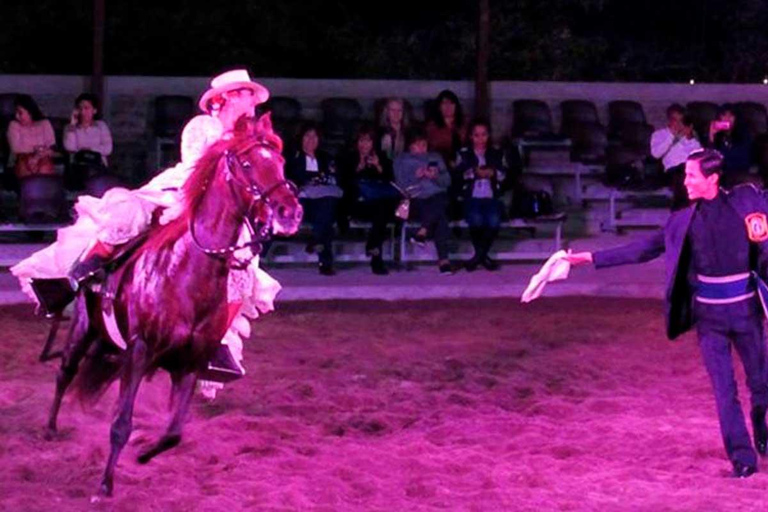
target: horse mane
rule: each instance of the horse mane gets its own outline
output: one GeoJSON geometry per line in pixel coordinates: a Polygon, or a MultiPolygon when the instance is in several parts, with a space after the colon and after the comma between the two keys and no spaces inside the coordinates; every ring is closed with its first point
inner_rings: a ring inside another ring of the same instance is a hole
{"type": "Polygon", "coordinates": [[[220,140],[211,145],[197,161],[190,175],[181,189],[184,206],[184,212],[177,218],[156,230],[144,246],[145,249],[156,250],[172,245],[187,231],[189,221],[200,206],[210,185],[215,178],[219,163],[227,151],[238,155],[252,145],[255,138],[260,143],[281,154],[283,148],[282,139],[271,130],[267,131],[261,130],[256,120],[249,118],[243,118],[236,124],[234,137],[220,140]]]}

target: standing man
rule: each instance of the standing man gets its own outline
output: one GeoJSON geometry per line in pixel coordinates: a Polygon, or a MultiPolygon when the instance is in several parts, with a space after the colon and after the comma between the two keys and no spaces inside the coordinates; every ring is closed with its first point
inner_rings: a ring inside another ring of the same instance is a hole
{"type": "Polygon", "coordinates": [[[742,185],[727,193],[719,188],[723,157],[716,150],[704,149],[692,153],[687,159],[684,184],[692,205],[672,213],[664,229],[645,240],[608,250],[570,254],[566,257],[571,264],[593,263],[598,268],[649,261],[665,253],[667,275],[666,308],[667,335],[671,340],[689,330],[695,322],[703,360],[712,383],[725,450],[732,464],[734,477],[745,478],[757,471],[756,451],[764,456],[768,439],[765,417],[768,404],[768,383],[763,325],[764,313],[757,293],[768,275],[768,203],[759,190],[750,185],[742,185]],[[751,397],[754,449],[750,439],[737,395],[732,356],[734,347],[742,361],[751,397]]]}
{"type": "Polygon", "coordinates": [[[688,206],[689,202],[683,182],[685,174],[685,165],[688,155],[695,150],[701,149],[701,145],[695,135],[692,120],[686,115],[683,107],[678,104],[674,104],[667,108],[667,125],[653,132],[651,139],[651,153],[654,158],[661,160],[665,173],[668,178],[673,195],[672,211],[688,206]]]}

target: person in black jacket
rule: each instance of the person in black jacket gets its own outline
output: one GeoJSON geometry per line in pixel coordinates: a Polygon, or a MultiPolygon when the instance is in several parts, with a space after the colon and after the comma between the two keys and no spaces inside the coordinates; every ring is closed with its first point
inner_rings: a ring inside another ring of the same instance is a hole
{"type": "Polygon", "coordinates": [[[345,215],[372,223],[366,246],[366,252],[371,258],[371,268],[374,274],[385,275],[389,273],[382,257],[382,248],[387,232],[387,223],[394,221],[394,212],[401,198],[399,192],[392,184],[394,179],[391,161],[383,154],[374,149],[375,130],[373,126],[364,123],[357,132],[354,148],[339,160],[339,182],[344,192],[343,205],[345,215]]]}
{"type": "Polygon", "coordinates": [[[490,258],[489,251],[498,234],[504,207],[500,198],[503,190],[502,186],[506,176],[506,163],[503,151],[492,147],[490,143],[490,127],[488,122],[477,120],[470,125],[468,146],[458,152],[456,174],[463,178],[463,190],[465,217],[468,224],[475,253],[471,259],[466,262],[465,267],[468,271],[474,271],[480,265],[491,271],[498,269],[498,263],[490,258]]]}
{"type": "Polygon", "coordinates": [[[330,155],[319,149],[320,133],[318,127],[312,123],[307,123],[300,132],[298,139],[299,150],[285,163],[286,174],[300,189],[299,199],[304,209],[304,219],[312,225],[313,241],[308,246],[308,251],[313,251],[315,243],[323,246],[319,255],[319,272],[324,275],[334,275],[332,245],[334,233],[334,227],[338,206],[342,193],[336,182],[335,165],[330,155]]]}
{"type": "Polygon", "coordinates": [[[717,150],[705,149],[690,153],[686,163],[685,184],[691,205],[673,212],[664,227],[646,239],[623,246],[594,252],[570,253],[565,257],[573,265],[592,263],[598,268],[647,262],[664,254],[666,263],[666,298],[665,305],[667,336],[673,340],[695,326],[704,363],[712,383],[723,442],[735,477],[746,478],[757,471],[757,452],[764,457],[768,447],[768,427],[765,422],[768,405],[768,379],[764,325],[768,270],[768,202],[762,191],[749,184],[738,185],[729,192],[719,187],[724,158],[717,150]],[[742,362],[750,395],[754,448],[751,442],[739,399],[734,370],[733,352],[737,353],[742,362]]]}

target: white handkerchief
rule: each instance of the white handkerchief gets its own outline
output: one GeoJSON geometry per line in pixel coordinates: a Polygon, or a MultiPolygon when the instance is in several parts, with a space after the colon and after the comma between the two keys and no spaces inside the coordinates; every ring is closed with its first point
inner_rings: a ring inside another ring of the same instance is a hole
{"type": "Polygon", "coordinates": [[[521,302],[527,303],[539,297],[542,293],[546,284],[553,281],[565,279],[568,277],[571,265],[566,258],[566,253],[563,249],[555,253],[547,260],[539,271],[531,279],[528,286],[521,297],[521,302]]]}

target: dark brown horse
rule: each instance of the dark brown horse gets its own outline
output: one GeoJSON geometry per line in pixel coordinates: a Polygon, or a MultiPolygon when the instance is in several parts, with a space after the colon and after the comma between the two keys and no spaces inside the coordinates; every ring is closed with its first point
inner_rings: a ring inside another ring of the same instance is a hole
{"type": "Polygon", "coordinates": [[[57,376],[56,394],[50,413],[48,429],[55,433],[57,416],[64,393],[77,374],[74,386],[81,398],[97,399],[115,379],[120,378],[120,393],[117,412],[111,428],[111,452],[99,491],[100,495],[111,496],[116,462],[131,433],[134,402],[141,380],[159,369],[169,371],[172,381],[172,417],[165,434],[138,458],[143,463],[180,443],[183,424],[199,374],[206,369],[228,327],[227,282],[231,268],[245,265],[234,257],[242,227],[249,225],[255,245],[273,227],[286,235],[295,233],[301,221],[302,211],[292,186],[283,176],[282,140],[272,131],[270,118],[265,116],[257,120],[241,119],[232,139],[218,142],[201,158],[184,186],[185,212],[181,217],[164,226],[153,228],[138,249],[107,278],[99,294],[87,289],[78,296],[62,363],[57,376]],[[120,351],[109,339],[102,313],[111,307],[128,349],[120,351]]]}

